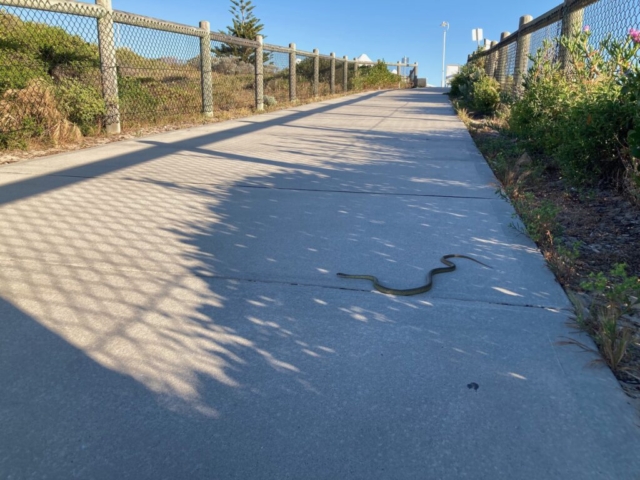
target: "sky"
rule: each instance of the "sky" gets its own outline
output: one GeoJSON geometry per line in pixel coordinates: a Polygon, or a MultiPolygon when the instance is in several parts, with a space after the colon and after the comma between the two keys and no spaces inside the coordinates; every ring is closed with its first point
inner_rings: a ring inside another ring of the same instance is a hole
{"type": "MultiPolygon", "coordinates": [[[[419,62],[419,77],[427,77],[429,84],[439,85],[441,80],[443,45],[443,28],[439,26],[444,20],[451,25],[447,33],[446,64],[465,64],[468,54],[475,50],[476,45],[471,36],[472,28],[482,28],[486,39],[499,40],[501,31],[517,31],[520,16],[528,14],[536,17],[559,4],[560,0],[530,0],[526,2],[516,2],[512,0],[424,0],[420,1],[358,0],[253,0],[254,13],[265,26],[263,32],[268,43],[286,46],[293,41],[299,49],[310,51],[317,47],[324,55],[334,51],[339,58],[347,54],[351,58],[365,53],[374,60],[383,59],[391,63],[409,57],[410,62],[419,62]]],[[[212,31],[225,30],[231,19],[229,0],[179,0],[169,1],[147,0],[112,0],[115,9],[195,26],[202,20],[209,20],[212,31]]]]}

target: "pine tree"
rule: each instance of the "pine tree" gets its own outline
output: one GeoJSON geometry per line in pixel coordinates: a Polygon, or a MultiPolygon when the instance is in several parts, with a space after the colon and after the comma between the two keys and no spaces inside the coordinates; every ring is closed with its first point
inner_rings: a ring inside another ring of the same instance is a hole
{"type": "MultiPolygon", "coordinates": [[[[227,27],[227,31],[219,32],[232,36],[251,40],[255,40],[258,34],[263,30],[264,26],[260,21],[253,13],[255,7],[252,3],[252,0],[231,0],[232,7],[229,11],[233,16],[232,25],[227,27]]],[[[223,44],[212,51],[218,56],[231,56],[239,58],[242,62],[253,62],[254,54],[254,50],[250,48],[235,45],[223,44]]]]}

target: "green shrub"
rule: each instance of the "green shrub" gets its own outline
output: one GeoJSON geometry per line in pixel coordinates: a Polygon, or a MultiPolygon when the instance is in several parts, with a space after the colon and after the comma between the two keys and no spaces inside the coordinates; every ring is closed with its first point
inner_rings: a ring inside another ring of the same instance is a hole
{"type": "Polygon", "coordinates": [[[557,126],[558,134],[562,139],[555,152],[555,157],[564,176],[572,183],[577,185],[593,183],[600,178],[613,178],[623,170],[620,154],[620,146],[628,133],[630,121],[633,115],[632,106],[621,98],[621,89],[618,84],[607,82],[583,84],[573,89],[573,98],[568,103],[568,107],[557,126]]]}
{"type": "Polygon", "coordinates": [[[25,52],[19,52],[8,50],[0,49],[0,94],[11,89],[21,89],[25,88],[29,81],[38,78],[44,79],[48,77],[46,64],[34,55],[30,55],[25,52]]]}
{"type": "Polygon", "coordinates": [[[485,69],[486,63],[488,58],[485,54],[484,56],[477,56],[481,54],[485,51],[485,46],[478,46],[475,52],[471,55],[471,59],[469,63],[474,65],[479,68],[483,70],[485,69]]]}
{"type": "Polygon", "coordinates": [[[500,103],[500,85],[496,80],[487,76],[483,68],[474,63],[469,63],[461,68],[451,81],[450,95],[458,100],[461,105],[472,110],[476,113],[484,115],[489,115],[494,114],[500,103]]]}
{"type": "MultiPolygon", "coordinates": [[[[553,244],[554,238],[561,234],[562,229],[557,219],[558,214],[560,210],[554,203],[549,200],[542,200],[539,205],[536,205],[534,194],[527,192],[518,198],[514,199],[514,205],[517,211],[520,215],[525,226],[524,231],[530,238],[540,246],[545,245],[553,244]]],[[[519,229],[516,223],[510,225],[519,229]]]]}
{"type": "Polygon", "coordinates": [[[560,144],[562,138],[559,134],[559,126],[568,107],[568,102],[571,96],[570,85],[568,81],[561,71],[555,59],[555,50],[550,42],[546,42],[538,51],[533,59],[533,64],[524,79],[523,92],[521,98],[514,103],[511,108],[510,125],[511,131],[524,141],[531,152],[538,153],[553,154],[560,144]]]}
{"type": "Polygon", "coordinates": [[[125,118],[133,117],[137,118],[141,117],[153,120],[156,116],[156,110],[162,99],[155,97],[150,88],[150,84],[154,79],[147,80],[143,78],[127,77],[118,76],[118,88],[121,114],[125,118]]]}
{"type": "Polygon", "coordinates": [[[358,90],[388,88],[392,88],[397,87],[400,80],[400,76],[389,71],[387,66],[384,60],[379,60],[374,66],[363,66],[358,69],[358,74],[352,81],[352,85],[353,89],[358,90]]]}
{"type": "Polygon", "coordinates": [[[82,133],[90,133],[97,127],[104,112],[104,106],[100,98],[99,89],[93,86],[99,72],[99,58],[97,46],[86,42],[82,37],[69,34],[62,28],[34,22],[25,22],[15,16],[0,10],[0,130],[5,130],[0,137],[0,148],[27,148],[32,140],[49,145],[79,140],[82,133]]]}
{"type": "MultiPolygon", "coordinates": [[[[0,51],[5,60],[0,55],[0,63],[26,72],[32,71],[35,76],[56,75],[56,68],[60,66],[72,67],[75,75],[80,76],[89,70],[99,68],[99,53],[96,45],[88,43],[79,36],[70,34],[62,28],[34,22],[24,22],[17,17],[0,11],[0,51]]],[[[19,84],[9,88],[22,88],[19,84]]]]}
{"type": "Polygon", "coordinates": [[[484,76],[486,76],[485,72],[477,65],[474,63],[468,63],[462,67],[458,73],[452,78],[450,85],[450,95],[455,98],[457,98],[464,102],[468,102],[470,100],[470,96],[473,84],[478,81],[484,76]]]}
{"type": "Polygon", "coordinates": [[[530,150],[534,153],[543,153],[549,155],[553,154],[563,140],[558,130],[568,106],[568,101],[570,93],[567,83],[564,78],[559,75],[552,77],[540,79],[526,87],[522,97],[511,106],[510,128],[513,133],[526,142],[530,150]]]}
{"type": "Polygon", "coordinates": [[[574,185],[592,184],[601,179],[611,179],[617,177],[621,171],[627,171],[628,176],[633,176],[634,164],[625,153],[625,143],[630,140],[632,152],[634,135],[632,129],[637,110],[638,68],[634,62],[639,48],[630,38],[620,42],[607,38],[595,47],[590,41],[590,32],[586,31],[570,37],[563,37],[559,41],[567,52],[567,69],[562,70],[555,57],[556,47],[547,41],[535,56],[533,65],[526,76],[522,97],[512,105],[510,124],[511,131],[525,141],[531,151],[554,157],[564,177],[574,185]]]}
{"type": "MultiPolygon", "coordinates": [[[[304,78],[312,81],[314,77],[314,57],[306,57],[296,65],[296,73],[299,78],[304,78]]],[[[319,58],[319,81],[322,83],[329,83],[331,75],[331,60],[324,58],[319,58]]],[[[336,68],[339,67],[340,62],[339,59],[336,63],[336,68]]]]}
{"type": "Polygon", "coordinates": [[[60,109],[66,113],[68,119],[79,127],[83,135],[93,134],[101,128],[106,110],[105,103],[102,97],[101,91],[95,87],[72,78],[61,80],[56,89],[56,96],[59,101],[60,109]]]}
{"type": "Polygon", "coordinates": [[[500,88],[499,84],[496,80],[485,75],[482,75],[477,81],[472,84],[470,96],[471,108],[478,113],[487,115],[494,114],[500,102],[500,88]]]}

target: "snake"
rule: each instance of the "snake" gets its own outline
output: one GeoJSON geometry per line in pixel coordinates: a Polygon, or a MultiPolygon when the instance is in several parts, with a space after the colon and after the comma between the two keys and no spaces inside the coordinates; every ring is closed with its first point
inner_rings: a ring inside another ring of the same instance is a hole
{"type": "Polygon", "coordinates": [[[468,256],[457,254],[448,254],[443,256],[439,261],[447,267],[440,267],[432,269],[427,273],[427,283],[419,287],[408,289],[395,289],[382,285],[376,277],[372,275],[359,275],[353,274],[337,273],[337,276],[341,278],[368,280],[372,282],[375,289],[381,293],[398,296],[409,296],[418,295],[430,291],[433,286],[433,276],[439,274],[456,271],[456,265],[447,259],[454,258],[461,258],[473,261],[487,268],[493,268],[476,259],[468,256]]]}

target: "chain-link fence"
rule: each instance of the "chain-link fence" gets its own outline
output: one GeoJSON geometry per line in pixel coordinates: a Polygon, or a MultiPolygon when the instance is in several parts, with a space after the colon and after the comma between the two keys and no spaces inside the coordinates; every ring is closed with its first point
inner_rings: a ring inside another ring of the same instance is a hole
{"type": "Polygon", "coordinates": [[[202,97],[200,67],[200,45],[199,38],[182,34],[117,23],[114,26],[114,34],[117,69],[117,83],[121,121],[129,126],[143,124],[157,124],[158,122],[173,121],[189,112],[199,112],[202,107],[202,97]]]}
{"type": "Polygon", "coordinates": [[[495,72],[495,77],[500,83],[504,89],[508,89],[513,85],[516,66],[517,43],[511,43],[500,48],[497,55],[497,64],[495,72]]]}
{"type": "MultiPolygon", "coordinates": [[[[318,59],[318,81],[319,83],[317,91],[319,96],[326,96],[331,94],[331,59],[323,56],[318,59]]],[[[336,70],[336,79],[338,72],[338,61],[336,61],[335,72],[336,70]]],[[[336,93],[342,93],[338,92],[336,89],[336,93]]],[[[337,86],[337,79],[336,84],[337,86]]]]}
{"type": "Polygon", "coordinates": [[[308,101],[334,93],[348,93],[344,83],[351,85],[355,62],[350,60],[346,77],[343,59],[295,49],[295,45],[284,47],[263,44],[261,39],[249,40],[211,32],[209,22],[203,22],[197,27],[179,24],[112,10],[110,0],[95,0],[95,4],[64,0],[0,0],[0,148],[26,148],[32,140],[43,139],[50,143],[78,140],[84,135],[120,133],[122,125],[126,128],[170,123],[199,121],[212,117],[225,118],[296,101],[308,101]]]}
{"type": "Polygon", "coordinates": [[[265,46],[264,65],[264,102],[266,107],[274,106],[278,103],[285,103],[289,101],[290,86],[289,83],[289,54],[284,52],[269,50],[265,46]]]}
{"type": "Polygon", "coordinates": [[[255,103],[255,71],[256,51],[252,48],[219,41],[220,40],[211,40],[213,100],[214,115],[223,117],[230,112],[240,110],[251,110],[255,103]]]}
{"type": "Polygon", "coordinates": [[[347,88],[350,90],[354,90],[357,88],[354,86],[355,80],[358,75],[358,69],[360,68],[357,63],[353,62],[350,62],[347,66],[347,75],[348,81],[347,88]]]}
{"type": "Polygon", "coordinates": [[[591,31],[589,40],[595,47],[608,36],[619,39],[628,35],[631,28],[640,28],[640,2],[636,0],[570,0],[549,11],[535,19],[524,17],[520,19],[520,29],[512,34],[504,34],[500,42],[487,50],[471,55],[469,60],[482,64],[487,74],[499,81],[503,91],[519,91],[525,71],[532,65],[531,57],[543,48],[545,57],[564,65],[565,52],[558,40],[562,35],[566,36],[585,30],[591,31]]]}
{"type": "Polygon", "coordinates": [[[47,136],[57,142],[79,139],[83,134],[99,133],[104,125],[105,108],[101,88],[100,56],[97,45],[98,35],[95,18],[64,13],[37,10],[15,7],[0,8],[0,148],[24,148],[28,138],[47,136]]]}
{"type": "Polygon", "coordinates": [[[608,35],[610,34],[615,38],[621,38],[627,35],[630,28],[640,28],[640,2],[637,0],[601,0],[584,8],[583,21],[583,26],[589,26],[592,33],[591,40],[595,46],[608,35]]]}
{"type": "Polygon", "coordinates": [[[296,55],[296,98],[299,100],[304,101],[319,95],[314,90],[315,85],[318,85],[315,82],[315,67],[316,57],[312,55],[306,55],[298,53],[296,55]]]}
{"type": "MultiPolygon", "coordinates": [[[[341,94],[345,91],[343,78],[345,78],[345,74],[345,70],[348,70],[348,64],[346,68],[344,59],[337,59],[335,66],[335,93],[341,94]]],[[[331,73],[329,69],[329,75],[331,73]]]]}
{"type": "MultiPolygon", "coordinates": [[[[554,59],[558,59],[558,47],[555,41],[558,38],[562,35],[562,21],[557,21],[540,29],[535,31],[531,34],[530,41],[529,57],[544,48],[548,48],[544,55],[548,58],[554,59]]],[[[528,57],[527,70],[533,65],[533,60],[528,57]]]]}

